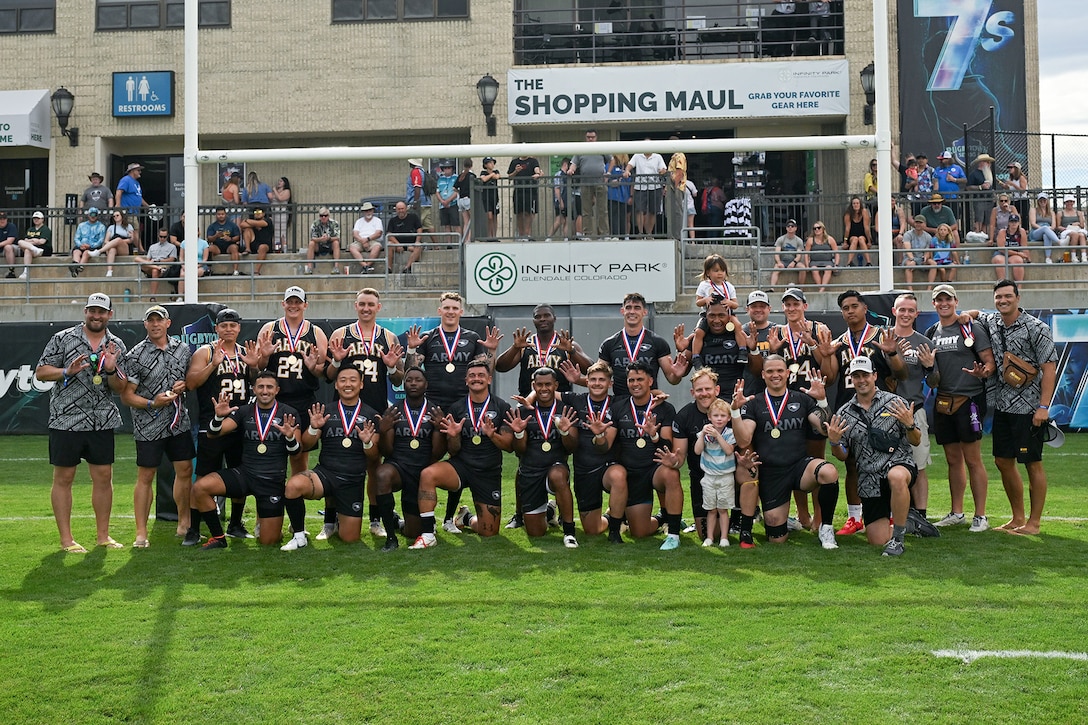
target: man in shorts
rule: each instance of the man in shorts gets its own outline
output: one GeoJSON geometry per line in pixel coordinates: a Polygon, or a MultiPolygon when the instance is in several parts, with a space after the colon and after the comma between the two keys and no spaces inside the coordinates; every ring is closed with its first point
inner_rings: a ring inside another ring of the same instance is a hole
{"type": "Polygon", "coordinates": [[[374,261],[380,256],[382,249],[381,239],[384,233],[382,221],[375,213],[375,206],[370,202],[364,202],[361,207],[362,216],[355,222],[352,232],[352,241],[349,245],[349,253],[361,264],[361,273],[366,274],[374,271],[374,261]]]}
{"type": "Polygon", "coordinates": [[[649,312],[645,298],[639,293],[635,292],[625,295],[621,309],[625,325],[622,329],[602,342],[598,355],[599,359],[609,365],[613,371],[613,391],[616,396],[627,395],[627,368],[636,361],[642,363],[650,374],[652,387],[657,389],[657,373],[662,370],[666,378],[673,385],[679,384],[685,371],[682,364],[670,357],[671,347],[665,339],[645,327],[645,320],[649,312]]]}
{"type": "MultiPolygon", "coordinates": [[[[278,544],[282,537],[283,518],[286,504],[285,488],[288,457],[300,451],[298,416],[295,410],[276,401],[279,386],[275,376],[269,370],[258,373],[253,386],[255,402],[239,407],[232,405],[230,393],[225,391],[216,399],[213,418],[208,427],[209,436],[228,435],[238,431],[242,441],[241,465],[206,475],[197,480],[193,489],[194,504],[211,535],[202,548],[206,550],[227,548],[227,543],[215,502],[215,496],[227,496],[234,500],[241,500],[250,495],[255,498],[259,531],[259,542],[263,545],[278,544]]],[[[304,518],[304,505],[301,499],[291,499],[292,508],[302,508],[304,518]]]]}
{"type": "Polygon", "coordinates": [[[918,312],[917,298],[911,293],[905,293],[898,296],[893,303],[894,327],[892,331],[896,338],[908,376],[900,381],[893,392],[912,405],[914,409],[914,424],[918,426],[920,433],[920,442],[912,447],[913,462],[917,473],[915,483],[911,488],[911,516],[925,520],[927,513],[929,486],[927,468],[932,461],[928,419],[924,406],[925,402],[924,378],[933,365],[933,353],[930,340],[915,329],[918,312]]]}
{"type": "Polygon", "coordinates": [[[87,549],[74,541],[71,528],[72,489],[76,469],[81,461],[86,459],[92,484],[92,504],[95,516],[97,545],[117,549],[124,547],[110,536],[109,527],[113,496],[112,467],[114,460],[114,431],[122,422],[111,394],[123,391],[124,381],[114,375],[118,361],[126,352],[124,342],[106,329],[113,314],[111,299],[101,292],[89,295],[81,324],[59,331],[50,338],[36,366],[35,377],[42,382],[53,382],[49,405],[49,456],[53,471],[51,502],[63,552],[87,554],[87,549]]]}
{"type": "Polygon", "coordinates": [[[304,274],[313,274],[314,260],[320,257],[327,256],[332,256],[332,265],[331,274],[340,274],[339,260],[340,256],[340,226],[338,221],[330,218],[330,210],[326,207],[321,207],[318,211],[318,219],[311,224],[307,253],[307,263],[304,269],[304,274]]]}
{"type": "MultiPolygon", "coordinates": [[[[706,538],[706,524],[707,512],[703,505],[703,492],[702,483],[704,472],[701,466],[701,456],[695,452],[695,445],[709,421],[709,409],[712,402],[720,397],[719,375],[713,370],[705,367],[694,371],[691,376],[691,393],[693,400],[678,411],[672,423],[674,448],[678,456],[686,458],[688,467],[690,500],[696,529],[701,540],[706,538]]],[[[732,381],[731,389],[736,386],[736,381],[732,381]]]]}
{"type": "Polygon", "coordinates": [[[928,264],[932,265],[936,263],[928,253],[933,237],[925,230],[926,218],[920,214],[914,216],[912,222],[912,228],[905,233],[902,240],[904,273],[906,283],[909,288],[913,289],[914,268],[928,264]]]}
{"type": "Polygon", "coordinates": [[[309,544],[304,520],[305,507],[291,504],[296,501],[326,498],[326,505],[336,511],[338,536],[345,542],[358,542],[361,534],[364,481],[368,464],[379,457],[375,425],[379,414],[359,399],[363,381],[360,371],[353,367],[343,367],[337,374],[335,381],[337,400],[327,406],[315,402],[301,415],[309,421],[301,437],[301,449],[313,448],[319,440],[323,443],[318,464],[314,469],[293,473],[285,487],[288,514],[291,518],[293,538],[280,548],[285,551],[297,550],[309,544]]]}
{"type": "Polygon", "coordinates": [[[132,409],[133,427],[136,449],[137,480],[133,495],[136,526],[135,548],[149,547],[148,522],[157,472],[164,454],[174,465],[173,495],[178,514],[177,535],[184,536],[190,527],[190,492],[192,484],[192,460],[196,454],[185,396],[186,389],[185,378],[191,355],[189,345],[178,338],[169,335],[170,315],[165,307],[155,305],[146,310],[143,317],[147,337],[130,349],[119,365],[118,375],[126,383],[121,395],[122,402],[132,409]]]}
{"type": "Polygon", "coordinates": [[[209,243],[209,255],[213,259],[220,254],[228,255],[233,263],[233,276],[239,276],[240,249],[239,244],[241,231],[235,222],[228,220],[226,209],[218,206],[215,211],[215,221],[210,224],[206,231],[206,238],[209,243]]]}
{"type": "Polygon", "coordinates": [[[484,537],[495,536],[501,527],[502,452],[512,450],[513,433],[507,421],[510,407],[505,401],[490,394],[491,364],[486,358],[477,358],[469,363],[466,372],[467,396],[457,399],[449,408],[442,422],[442,430],[445,435],[449,459],[432,464],[420,472],[419,505],[422,531],[410,549],[424,549],[436,546],[434,510],[437,502],[436,490],[441,488],[453,493],[469,486],[474,501],[476,514],[460,509],[459,522],[484,537]]]}
{"type": "Polygon", "coordinates": [[[883,546],[882,556],[899,556],[904,552],[903,541],[907,526],[910,501],[910,489],[916,478],[911,447],[920,444],[921,432],[915,423],[913,406],[898,396],[879,389],[874,365],[867,356],[854,356],[845,372],[851,380],[854,396],[841,407],[828,424],[829,440],[834,455],[841,461],[854,458],[858,477],[857,485],[863,508],[862,517],[867,539],[871,545],[883,546]]]}
{"type": "MultiPolygon", "coordinates": [[[[655,230],[658,212],[661,206],[663,183],[661,179],[666,173],[668,168],[660,154],[648,152],[632,156],[623,173],[623,179],[634,177],[633,204],[637,231],[646,238],[650,238],[655,230]]],[[[647,136],[646,141],[650,140],[647,136]]]]}

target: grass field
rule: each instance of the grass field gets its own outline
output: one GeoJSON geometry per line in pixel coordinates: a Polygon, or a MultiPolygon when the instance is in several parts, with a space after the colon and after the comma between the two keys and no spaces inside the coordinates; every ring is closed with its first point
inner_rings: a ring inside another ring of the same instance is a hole
{"type": "MultiPolygon", "coordinates": [[[[118,438],[113,534],[127,549],[62,555],[50,509],[46,440],[38,437],[0,437],[0,500],[2,708],[11,723],[206,722],[238,723],[433,722],[803,723],[946,722],[1082,723],[1088,718],[1085,548],[1088,532],[1083,468],[1088,462],[1088,436],[1072,435],[1061,450],[1046,449],[1051,487],[1042,534],[1033,538],[951,529],[940,539],[908,539],[906,556],[887,560],[856,535],[828,553],[806,532],[780,547],[765,544],[759,524],[755,551],[702,549],[690,534],[676,552],[658,552],[659,538],[616,546],[580,535],[581,549],[565,550],[558,532],[531,544],[520,530],[489,541],[441,533],[438,549],[381,554],[368,536],[361,546],[322,542],[290,554],[244,542],[213,553],[178,547],[170,521],[153,527],[150,550],[132,550],[131,490],[135,472],[132,442],[118,438]],[[1064,654],[1057,657],[938,657],[941,650],[1064,654]]],[[[86,467],[76,477],[75,539],[94,544],[86,467]]],[[[942,459],[931,468],[931,518],[949,510],[942,459]]],[[[996,526],[1009,511],[999,479],[991,464],[990,519],[996,526]]],[[[317,504],[310,503],[308,523],[318,529],[317,504]]],[[[504,511],[512,509],[508,482],[504,511]]]]}

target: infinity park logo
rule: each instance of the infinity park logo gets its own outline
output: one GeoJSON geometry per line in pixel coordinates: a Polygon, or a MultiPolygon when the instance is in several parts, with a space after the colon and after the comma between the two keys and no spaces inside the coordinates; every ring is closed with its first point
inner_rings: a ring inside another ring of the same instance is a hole
{"type": "Polygon", "coordinates": [[[479,289],[490,295],[501,295],[507,293],[515,286],[517,279],[517,267],[512,258],[505,254],[498,252],[490,252],[479,259],[474,270],[474,279],[479,289]]]}

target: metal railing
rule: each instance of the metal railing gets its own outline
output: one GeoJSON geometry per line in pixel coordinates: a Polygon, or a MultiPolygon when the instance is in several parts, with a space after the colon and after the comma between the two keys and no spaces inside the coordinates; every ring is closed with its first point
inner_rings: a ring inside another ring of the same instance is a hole
{"type": "Polygon", "coordinates": [[[515,6],[513,22],[515,65],[634,63],[730,58],[761,58],[842,55],[844,16],[838,3],[792,3],[796,12],[782,15],[776,7],[779,3],[744,0],[724,0],[717,2],[685,0],[669,3],[640,0],[597,7],[589,6],[546,9],[531,0],[519,0],[515,6]]]}

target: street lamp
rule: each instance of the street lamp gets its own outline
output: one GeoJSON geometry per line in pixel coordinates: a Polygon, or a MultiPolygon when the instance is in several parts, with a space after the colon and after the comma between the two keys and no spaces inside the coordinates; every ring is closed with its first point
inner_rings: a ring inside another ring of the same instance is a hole
{"type": "Polygon", "coordinates": [[[496,120],[493,115],[493,110],[494,104],[497,98],[499,87],[499,82],[488,73],[477,82],[476,87],[479,98],[487,124],[487,136],[492,137],[497,136],[496,129],[496,120]]]}
{"type": "Polygon", "coordinates": [[[65,88],[60,86],[51,96],[51,106],[56,117],[63,136],[67,136],[72,147],[78,146],[79,129],[75,127],[69,129],[67,128],[74,103],[74,95],[65,88]]]}
{"type": "Polygon", "coordinates": [[[865,95],[866,100],[866,104],[863,110],[863,121],[864,125],[874,125],[875,87],[875,66],[872,61],[860,71],[861,85],[865,95]]]}

